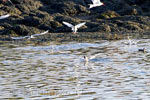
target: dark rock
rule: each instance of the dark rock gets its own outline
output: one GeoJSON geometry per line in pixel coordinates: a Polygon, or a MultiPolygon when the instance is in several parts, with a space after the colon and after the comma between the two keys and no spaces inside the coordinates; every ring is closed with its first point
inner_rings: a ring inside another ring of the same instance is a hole
{"type": "Polygon", "coordinates": [[[109,18],[119,17],[120,15],[114,11],[109,11],[111,10],[104,12],[100,14],[97,18],[103,19],[106,18],[106,19],[109,18]]]}
{"type": "Polygon", "coordinates": [[[80,32],[107,32],[132,31],[142,31],[149,30],[150,28],[150,0],[102,0],[100,1],[104,2],[105,6],[96,7],[91,9],[88,9],[89,5],[87,5],[92,3],[91,0],[37,0],[13,0],[14,5],[10,5],[8,2],[4,2],[0,1],[1,4],[0,9],[0,15],[9,14],[12,16],[4,20],[0,20],[0,34],[13,34],[26,35],[30,33],[32,33],[33,34],[43,30],[50,30],[50,32],[71,32],[71,29],[61,23],[64,21],[68,22],[74,25],[75,25],[81,22],[87,22],[86,25],[79,29],[80,32]]]}
{"type": "Polygon", "coordinates": [[[29,29],[24,25],[19,25],[14,27],[9,31],[9,32],[13,34],[24,35],[28,35],[29,32],[31,32],[27,30],[29,29]]]}
{"type": "Polygon", "coordinates": [[[14,0],[18,3],[20,3],[16,5],[17,8],[24,13],[25,13],[29,14],[30,12],[31,11],[39,9],[42,5],[40,1],[38,0],[14,0]]]}
{"type": "Polygon", "coordinates": [[[34,27],[39,25],[40,23],[40,19],[37,17],[28,17],[24,18],[24,19],[20,21],[20,23],[28,26],[33,26],[34,27]]]}
{"type": "Polygon", "coordinates": [[[111,32],[111,29],[109,25],[102,25],[98,27],[100,27],[100,31],[101,30],[104,32],[111,32]]]}
{"type": "Polygon", "coordinates": [[[90,10],[89,10],[84,6],[80,5],[79,4],[76,8],[78,12],[76,12],[80,15],[81,14],[85,14],[86,15],[90,14],[90,10]]]}
{"type": "Polygon", "coordinates": [[[54,32],[54,31],[50,26],[43,24],[42,24],[38,26],[39,29],[44,30],[49,30],[50,32],[54,32]]]}

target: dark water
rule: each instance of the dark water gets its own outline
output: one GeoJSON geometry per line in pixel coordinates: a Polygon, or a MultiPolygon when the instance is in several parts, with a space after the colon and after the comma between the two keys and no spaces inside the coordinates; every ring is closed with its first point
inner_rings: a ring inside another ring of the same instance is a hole
{"type": "Polygon", "coordinates": [[[136,40],[138,45],[129,45],[122,43],[126,40],[112,41],[100,40],[100,41],[77,43],[78,42],[62,43],[58,43],[52,42],[46,43],[42,45],[26,44],[21,44],[14,42],[1,44],[0,47],[0,98],[8,100],[149,100],[150,98],[150,46],[150,39],[142,39],[136,40]],[[83,56],[85,55],[89,57],[93,57],[93,59],[90,59],[89,62],[84,62],[83,56]],[[147,48],[147,53],[138,52],[138,48],[147,48]]]}

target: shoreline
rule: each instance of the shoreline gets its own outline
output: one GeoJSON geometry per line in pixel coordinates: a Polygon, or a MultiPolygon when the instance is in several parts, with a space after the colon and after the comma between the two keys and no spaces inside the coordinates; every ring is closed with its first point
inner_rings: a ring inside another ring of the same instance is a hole
{"type": "Polygon", "coordinates": [[[39,41],[43,42],[52,41],[62,42],[69,41],[67,42],[74,41],[85,41],[100,40],[116,40],[127,39],[127,36],[130,36],[136,39],[137,38],[142,38],[143,36],[147,36],[147,38],[150,37],[150,32],[148,29],[147,31],[141,32],[112,32],[114,33],[106,32],[79,32],[76,34],[71,33],[73,32],[61,33],[50,33],[50,32],[44,35],[38,36],[36,38],[26,39],[22,39],[14,40],[16,39],[11,39],[11,36],[5,35],[0,35],[0,41],[30,41],[31,43],[34,42],[41,42],[39,41]]]}

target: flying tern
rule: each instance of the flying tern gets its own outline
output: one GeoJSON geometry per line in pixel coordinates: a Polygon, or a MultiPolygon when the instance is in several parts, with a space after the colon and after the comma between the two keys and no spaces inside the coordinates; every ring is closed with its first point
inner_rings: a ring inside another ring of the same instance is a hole
{"type": "Polygon", "coordinates": [[[49,32],[49,30],[46,31],[39,34],[34,34],[29,36],[25,36],[15,37],[11,37],[11,38],[16,40],[23,39],[27,39],[36,38],[36,36],[44,35],[45,34],[49,32]]]}
{"type": "Polygon", "coordinates": [[[86,24],[86,22],[81,23],[76,25],[75,26],[67,22],[64,22],[63,20],[63,24],[64,24],[72,29],[73,33],[76,34],[78,29],[79,28],[86,24]]]}
{"type": "Polygon", "coordinates": [[[99,0],[92,0],[92,3],[94,4],[89,4],[90,7],[88,8],[91,8],[104,5],[104,3],[99,0]]]}

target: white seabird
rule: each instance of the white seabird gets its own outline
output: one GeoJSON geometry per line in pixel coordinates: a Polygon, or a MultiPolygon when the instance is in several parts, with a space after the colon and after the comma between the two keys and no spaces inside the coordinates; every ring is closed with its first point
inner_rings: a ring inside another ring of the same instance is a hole
{"type": "Polygon", "coordinates": [[[0,16],[0,19],[4,19],[9,17],[11,15],[9,14],[5,15],[0,16]]]}
{"type": "Polygon", "coordinates": [[[23,39],[27,39],[36,38],[32,36],[32,35],[30,36],[26,36],[14,37],[10,37],[15,40],[23,39]]]}
{"type": "Polygon", "coordinates": [[[64,22],[63,20],[63,24],[64,24],[72,29],[72,30],[74,34],[77,33],[78,28],[79,28],[87,23],[85,22],[81,23],[76,25],[75,26],[67,22],[64,22]]]}
{"type": "Polygon", "coordinates": [[[132,46],[130,45],[136,45],[137,43],[138,42],[132,39],[132,41],[129,36],[127,37],[128,41],[125,41],[124,44],[132,46]]]}
{"type": "Polygon", "coordinates": [[[103,3],[99,0],[92,0],[93,4],[89,4],[90,7],[88,8],[91,8],[104,5],[104,3],[103,3]]]}
{"type": "Polygon", "coordinates": [[[34,34],[29,36],[25,36],[15,37],[11,37],[11,38],[16,40],[23,39],[27,39],[36,38],[36,36],[44,35],[45,34],[49,32],[49,30],[46,31],[39,34],[34,34]]]}
{"type": "Polygon", "coordinates": [[[88,62],[92,60],[94,60],[94,57],[95,59],[98,55],[102,55],[99,53],[97,54],[96,54],[92,56],[89,57],[85,56],[84,57],[84,62],[88,62]]]}

